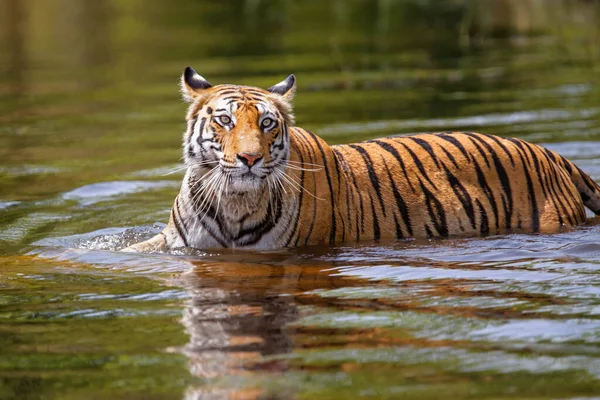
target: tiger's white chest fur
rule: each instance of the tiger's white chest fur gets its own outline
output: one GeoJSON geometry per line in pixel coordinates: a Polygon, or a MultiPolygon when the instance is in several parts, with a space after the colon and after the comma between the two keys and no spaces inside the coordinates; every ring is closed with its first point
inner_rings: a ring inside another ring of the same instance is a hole
{"type": "Polygon", "coordinates": [[[276,196],[269,192],[266,185],[259,190],[242,193],[204,193],[203,197],[198,194],[198,187],[193,184],[198,180],[189,172],[184,179],[179,196],[179,206],[176,218],[183,235],[174,231],[172,237],[178,246],[187,246],[197,248],[232,248],[265,249],[282,247],[289,234],[289,226],[292,219],[293,210],[297,207],[295,196],[276,196]]]}

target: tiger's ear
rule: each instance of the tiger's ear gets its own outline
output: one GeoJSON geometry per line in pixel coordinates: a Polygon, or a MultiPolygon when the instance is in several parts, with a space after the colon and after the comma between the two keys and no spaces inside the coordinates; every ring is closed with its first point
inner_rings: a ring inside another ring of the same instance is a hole
{"type": "Polygon", "coordinates": [[[182,76],[181,81],[181,90],[184,100],[188,102],[192,102],[202,95],[205,90],[211,88],[212,86],[209,82],[195,71],[192,67],[188,66],[185,70],[182,76]]]}
{"type": "Polygon", "coordinates": [[[270,92],[282,96],[285,101],[291,102],[294,97],[296,89],[296,79],[293,73],[286,78],[286,79],[267,89],[270,92]]]}

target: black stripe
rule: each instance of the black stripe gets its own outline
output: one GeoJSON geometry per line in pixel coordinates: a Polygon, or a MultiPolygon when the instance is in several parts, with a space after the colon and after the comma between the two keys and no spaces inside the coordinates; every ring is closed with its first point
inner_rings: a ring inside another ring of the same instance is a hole
{"type": "MultiPolygon", "coordinates": [[[[555,158],[550,154],[544,151],[545,149],[539,146],[535,146],[525,142],[524,145],[532,155],[539,163],[539,159],[536,154],[535,150],[542,150],[540,153],[545,159],[547,167],[540,165],[540,171],[538,172],[540,184],[546,199],[550,200],[553,206],[559,222],[559,225],[562,226],[564,222],[563,216],[568,215],[567,206],[563,203],[562,198],[558,193],[554,184],[551,182],[553,173],[557,168],[561,168],[560,164],[557,163],[555,158]]],[[[581,210],[584,214],[585,214],[585,210],[581,210]]]]}
{"type": "Polygon", "coordinates": [[[186,236],[187,236],[188,232],[187,226],[186,226],[185,222],[181,216],[180,206],[179,201],[180,198],[179,193],[176,197],[174,205],[176,214],[175,215],[180,219],[181,225],[186,236]]]}
{"type": "MultiPolygon", "coordinates": [[[[579,168],[580,167],[575,166],[576,170],[580,174],[581,178],[584,182],[590,191],[593,193],[596,191],[597,186],[593,180],[584,172],[579,168]]],[[[570,163],[568,160],[566,161],[570,163]]]]}
{"type": "Polygon", "coordinates": [[[485,153],[483,149],[473,138],[469,138],[470,141],[477,150],[485,162],[488,168],[491,168],[491,165],[486,154],[485,153]]]}
{"type": "MultiPolygon", "coordinates": [[[[566,194],[562,189],[562,184],[558,180],[558,174],[555,172],[562,169],[560,164],[556,160],[549,151],[541,151],[542,155],[544,155],[549,165],[550,172],[545,175],[554,181],[555,185],[549,182],[549,185],[554,194],[554,203],[560,203],[560,207],[563,211],[559,216],[559,221],[562,226],[563,222],[561,214],[567,214],[570,224],[575,225],[577,221],[572,219],[567,211],[567,207],[562,201],[564,197],[575,219],[577,214],[571,204],[568,200],[566,194]],[[557,188],[560,192],[560,196],[558,195],[557,188]]],[[[584,221],[585,218],[585,210],[577,201],[580,215],[584,221]]],[[[569,161],[560,156],[559,156],[564,163],[569,161]]],[[[569,178],[573,183],[573,177],[569,172],[569,178]]],[[[537,147],[543,150],[547,150],[538,145],[537,147]]]]}
{"type": "Polygon", "coordinates": [[[491,205],[495,220],[496,229],[496,233],[498,233],[499,227],[499,215],[498,206],[493,192],[487,182],[485,175],[475,158],[473,155],[472,160],[474,164],[479,186],[483,189],[485,195],[491,205]]]}
{"type": "MultiPolygon", "coordinates": [[[[210,236],[212,236],[223,248],[229,248],[228,244],[215,233],[212,228],[203,221],[206,217],[214,221],[217,225],[220,233],[224,236],[224,232],[222,224],[217,215],[216,211],[210,203],[205,203],[206,198],[204,197],[203,193],[200,193],[196,202],[193,203],[192,208],[196,215],[198,221],[210,236]],[[198,206],[203,204],[208,204],[208,206],[205,205],[206,209],[204,215],[199,215],[200,209],[199,211],[198,206]]],[[[195,198],[196,195],[195,190],[201,189],[201,181],[196,181],[191,184],[190,191],[191,198],[195,198]]]]}
{"type": "MultiPolygon", "coordinates": [[[[528,143],[524,142],[519,139],[508,139],[512,142],[520,149],[523,155],[527,160],[527,164],[534,167],[535,171],[537,175],[537,179],[542,190],[545,199],[550,198],[549,189],[546,184],[548,182],[542,178],[546,175],[546,171],[533,147],[528,143]]],[[[552,163],[544,153],[542,152],[548,164],[552,166],[552,163]]],[[[557,212],[556,203],[554,206],[557,212]]]]}
{"type": "Polygon", "coordinates": [[[330,244],[335,244],[336,232],[336,223],[335,212],[334,208],[335,202],[332,184],[329,168],[326,156],[324,151],[317,137],[313,132],[306,130],[306,131],[312,138],[319,149],[320,150],[327,179],[329,189],[330,193],[331,209],[331,221],[330,240],[330,244]]]}
{"type": "Polygon", "coordinates": [[[430,226],[426,224],[424,224],[424,228],[426,232],[426,235],[428,239],[433,237],[435,236],[432,232],[430,226]]]}
{"type": "Polygon", "coordinates": [[[544,175],[543,180],[548,188],[548,198],[551,199],[554,205],[559,222],[559,225],[563,226],[561,225],[564,223],[563,216],[566,212],[566,209],[558,197],[557,193],[551,180],[551,174],[550,169],[557,168],[557,164],[553,163],[549,163],[548,169],[544,175]]]}
{"type": "Polygon", "coordinates": [[[371,196],[370,200],[373,218],[373,239],[375,240],[379,240],[380,238],[380,230],[379,223],[375,209],[373,199],[371,196]]]}
{"type": "Polygon", "coordinates": [[[489,226],[489,222],[486,210],[485,209],[479,200],[480,199],[476,199],[475,202],[477,205],[479,210],[480,220],[480,226],[479,230],[481,235],[484,236],[488,235],[490,231],[489,226]]]}
{"type": "MultiPolygon", "coordinates": [[[[356,195],[358,195],[359,201],[359,210],[356,209],[355,199],[354,195],[353,198],[354,212],[356,220],[356,241],[360,241],[360,236],[361,228],[364,233],[364,211],[363,206],[362,197],[359,190],[357,185],[356,178],[351,168],[348,164],[345,158],[341,152],[333,146],[332,149],[334,152],[342,162],[342,165],[347,174],[349,174],[352,179],[353,185],[356,190],[356,195]],[[360,225],[359,222],[359,213],[360,215],[360,225]]],[[[350,214],[349,201],[347,196],[347,207],[348,217],[350,220],[350,214]]],[[[350,194],[350,187],[348,183],[348,177],[346,177],[347,190],[350,194]]]]}
{"type": "Polygon", "coordinates": [[[174,206],[172,210],[172,214],[174,224],[177,231],[184,244],[185,247],[189,247],[185,232],[186,230],[181,228],[183,227],[180,225],[180,221],[183,226],[184,229],[185,227],[185,223],[184,225],[183,220],[179,221],[180,217],[177,217],[177,214],[181,215],[179,210],[179,206],[178,199],[179,201],[179,196],[177,196],[175,200],[174,206]]]}
{"type": "MultiPolygon", "coordinates": [[[[346,233],[350,231],[352,222],[350,217],[349,204],[349,195],[347,190],[348,188],[348,180],[344,178],[344,182],[346,186],[346,207],[347,209],[346,218],[342,215],[342,210],[338,207],[338,211],[341,223],[342,237],[342,242],[346,242],[346,233]],[[348,229],[346,229],[346,219],[348,220],[348,229]]],[[[337,198],[340,199],[341,185],[341,171],[338,171],[338,176],[340,177],[338,180],[338,194],[337,198]]],[[[340,163],[336,156],[336,163],[340,163]]]]}
{"type": "Polygon", "coordinates": [[[591,199],[586,193],[582,192],[579,193],[582,199],[582,200],[584,203],[589,201],[591,199]]]}
{"type": "MultiPolygon", "coordinates": [[[[515,166],[515,162],[510,151],[507,148],[501,141],[501,138],[498,137],[493,135],[485,134],[480,134],[490,139],[496,143],[505,153],[509,158],[513,167],[515,166]]],[[[505,140],[507,139],[502,139],[505,140]]]]}
{"type": "Polygon", "coordinates": [[[227,101],[238,101],[243,100],[243,96],[240,94],[235,94],[237,95],[227,96],[222,98],[222,100],[227,101]]]}
{"type": "MultiPolygon", "coordinates": [[[[567,217],[568,221],[566,221],[570,224],[572,223],[572,219],[568,216],[567,206],[563,203],[562,192],[559,196],[558,190],[562,191],[560,183],[558,181],[558,177],[556,173],[557,169],[561,168],[560,164],[553,162],[549,162],[549,169],[545,176],[549,189],[552,193],[550,197],[551,197],[555,204],[555,207],[560,208],[560,211],[557,212],[559,219],[559,223],[561,226],[564,222],[563,217],[567,217]]],[[[547,159],[551,158],[546,155],[547,159]]]]}
{"type": "Polygon", "coordinates": [[[568,196],[565,190],[563,190],[564,187],[562,178],[560,179],[557,169],[553,168],[551,172],[552,179],[555,183],[555,189],[561,194],[557,194],[557,197],[562,204],[564,204],[565,213],[569,223],[573,226],[577,224],[577,213],[574,208],[572,202],[573,198],[572,196],[568,196]],[[571,210],[568,213],[567,207],[571,210]]]}
{"type": "Polygon", "coordinates": [[[405,144],[400,142],[399,144],[403,146],[408,152],[411,156],[413,160],[413,161],[421,173],[421,174],[429,183],[433,188],[437,190],[437,187],[429,177],[422,163],[416,154],[405,144]]]}
{"type": "Polygon", "coordinates": [[[396,239],[399,240],[403,239],[404,237],[402,233],[401,227],[399,223],[397,218],[396,213],[393,213],[394,223],[395,227],[396,239]]]}
{"type": "Polygon", "coordinates": [[[555,156],[552,151],[548,149],[541,146],[540,145],[541,150],[542,148],[546,154],[552,161],[556,163],[557,161],[555,156]]]}
{"type": "MultiPolygon", "coordinates": [[[[229,248],[228,244],[222,239],[218,237],[216,233],[214,232],[212,228],[205,223],[203,218],[199,218],[199,222],[207,233],[213,238],[224,248],[229,248]]],[[[219,225],[219,229],[222,233],[221,227],[222,228],[220,222],[215,219],[212,220],[219,225]]],[[[208,215],[205,217],[209,217],[208,215]]]]}
{"type": "MultiPolygon", "coordinates": [[[[316,157],[313,153],[311,148],[305,137],[300,129],[297,129],[298,131],[294,137],[297,138],[299,142],[302,142],[303,147],[306,149],[310,164],[316,164],[316,157]]],[[[313,204],[313,208],[312,219],[304,241],[304,245],[307,245],[311,235],[314,228],[315,219],[317,214],[317,208],[316,199],[312,199],[313,204]]],[[[313,191],[316,195],[316,180],[313,176],[313,191]]],[[[300,235],[299,233],[294,244],[295,248],[298,244],[300,239],[300,235]]],[[[300,208],[298,212],[301,212],[300,208]]]]}
{"type": "Polygon", "coordinates": [[[408,137],[407,140],[411,140],[414,142],[426,151],[430,156],[434,162],[437,167],[440,168],[440,165],[437,159],[437,157],[435,153],[429,143],[425,140],[421,138],[415,137],[408,137]]]}
{"type": "MultiPolygon", "coordinates": [[[[283,150],[285,147],[285,129],[283,134],[279,144],[275,144],[275,141],[272,145],[272,149],[275,150],[283,150]]],[[[285,128],[285,127],[283,128],[284,130],[285,128]]]]}
{"type": "MultiPolygon", "coordinates": [[[[299,200],[298,204],[296,208],[297,209],[295,215],[294,219],[293,228],[290,235],[286,241],[284,247],[288,247],[292,239],[295,234],[298,227],[300,216],[302,210],[303,194],[304,190],[301,190],[299,194],[299,200]]],[[[301,165],[304,165],[304,159],[302,153],[299,148],[295,150],[300,159],[301,165]]],[[[302,170],[300,174],[300,183],[303,188],[304,186],[304,170],[302,170]]],[[[291,147],[295,147],[295,142],[291,141],[291,147]]]]}
{"type": "Polygon", "coordinates": [[[188,125],[189,133],[187,138],[187,142],[186,144],[191,147],[191,142],[194,131],[195,125],[197,123],[198,119],[198,115],[195,115],[193,119],[191,120],[190,121],[188,125]]]}
{"type": "Polygon", "coordinates": [[[382,197],[381,190],[378,177],[374,170],[373,166],[373,162],[367,151],[363,147],[359,145],[354,144],[350,144],[349,147],[354,149],[361,154],[362,157],[368,172],[369,178],[373,187],[374,188],[382,210],[383,216],[386,217],[385,205],[382,197]]]}
{"type": "Polygon", "coordinates": [[[460,169],[460,168],[453,155],[444,148],[445,147],[440,146],[441,150],[445,153],[448,158],[452,163],[455,167],[456,169],[460,169]]]}
{"type": "Polygon", "coordinates": [[[453,145],[463,154],[467,161],[471,160],[470,159],[469,154],[459,140],[452,136],[446,133],[441,133],[443,134],[438,134],[438,137],[452,144],[453,145]]]}
{"type": "Polygon", "coordinates": [[[562,162],[564,167],[571,176],[573,173],[572,168],[570,164],[571,164],[567,159],[559,155],[559,157],[561,161],[562,162]]]}
{"type": "Polygon", "coordinates": [[[239,91],[245,94],[251,94],[259,96],[264,99],[266,99],[265,93],[257,89],[255,89],[251,87],[245,87],[239,91]]]}
{"type": "Polygon", "coordinates": [[[241,229],[234,238],[237,243],[235,244],[242,246],[247,246],[256,244],[263,236],[274,228],[281,217],[282,213],[282,201],[280,192],[276,192],[275,201],[275,210],[273,210],[271,201],[268,202],[267,210],[264,218],[255,225],[241,229]],[[243,241],[239,240],[245,236],[250,236],[249,238],[243,241]],[[271,217],[275,212],[275,218],[271,217]]]}
{"type": "Polygon", "coordinates": [[[202,136],[204,129],[204,128],[206,121],[207,118],[205,117],[204,116],[201,120],[199,130],[199,134],[196,140],[198,144],[198,145],[202,146],[201,145],[204,140],[203,141],[202,136]]]}
{"type": "MultiPolygon", "coordinates": [[[[546,200],[552,200],[552,204],[559,219],[561,226],[563,222],[562,215],[566,209],[562,210],[563,206],[561,203],[559,208],[559,203],[556,197],[556,193],[548,179],[549,174],[542,164],[535,150],[544,150],[537,145],[535,149],[531,144],[523,142],[522,144],[520,140],[515,140],[513,143],[517,144],[523,151],[526,149],[533,160],[534,166],[541,189],[546,200]],[[554,192],[554,198],[550,191],[554,192]]],[[[553,168],[557,166],[545,152],[541,151],[541,155],[543,156],[549,168],[553,168]]]]}
{"type": "MultiPolygon", "coordinates": [[[[394,196],[398,210],[400,213],[407,232],[411,238],[413,234],[410,217],[409,210],[406,204],[395,183],[391,173],[387,165],[384,160],[384,165],[387,173],[394,196]]],[[[397,238],[399,239],[404,236],[400,233],[400,238],[397,232],[397,238]]],[[[394,218],[396,218],[395,215],[394,213],[394,218]]]]}
{"type": "MultiPolygon", "coordinates": [[[[518,153],[521,159],[523,167],[523,171],[526,178],[527,185],[530,203],[531,205],[531,210],[532,228],[533,232],[539,232],[540,224],[539,211],[532,179],[528,168],[522,155],[518,153]]],[[[536,164],[538,159],[534,157],[536,164]]]]}
{"type": "MultiPolygon", "coordinates": [[[[562,205],[564,199],[565,208],[565,212],[567,209],[567,205],[571,212],[572,213],[566,212],[569,222],[572,226],[577,225],[577,218],[578,212],[574,209],[579,207],[574,207],[573,202],[576,199],[572,196],[569,196],[564,188],[564,182],[561,175],[559,179],[559,174],[557,173],[561,171],[557,168],[551,168],[551,174],[553,179],[556,184],[556,188],[561,194],[557,196],[562,205]]],[[[572,182],[572,177],[570,176],[567,178],[572,182]]],[[[585,210],[580,210],[580,212],[583,211],[583,215],[585,215],[585,210]]]]}
{"type": "MultiPolygon", "coordinates": [[[[334,151],[333,154],[334,161],[334,165],[336,170],[337,178],[337,199],[340,199],[341,183],[341,173],[340,162],[334,151]]],[[[346,235],[345,218],[344,219],[341,212],[338,207],[338,211],[340,218],[342,235],[341,242],[345,242],[346,235]]]]}
{"type": "Polygon", "coordinates": [[[452,173],[446,166],[446,165],[442,163],[442,166],[446,174],[447,179],[454,193],[458,199],[461,203],[469,219],[472,229],[476,229],[476,219],[475,215],[473,202],[469,193],[462,184],[452,173]]]}
{"type": "MultiPolygon", "coordinates": [[[[350,207],[350,188],[347,175],[344,176],[344,181],[346,189],[346,217],[348,220],[348,231],[350,232],[352,228],[352,221],[350,207]]],[[[341,152],[332,146],[331,148],[341,165],[345,173],[347,168],[346,162],[341,152]]],[[[356,215],[357,219],[359,217],[356,215]]],[[[344,236],[345,238],[345,231],[344,236]]],[[[358,229],[358,223],[357,226],[358,229]]]]}
{"type": "MultiPolygon", "coordinates": [[[[421,189],[425,195],[425,199],[428,213],[431,221],[433,222],[434,226],[437,231],[439,236],[444,237],[448,237],[448,230],[446,218],[444,209],[441,203],[429,189],[425,186],[420,178],[418,178],[421,189]]],[[[432,232],[428,232],[428,236],[429,234],[432,232]]]]}
{"type": "Polygon", "coordinates": [[[512,191],[509,179],[507,173],[496,152],[487,141],[475,134],[471,133],[463,133],[466,135],[476,139],[486,147],[492,159],[502,187],[505,196],[502,197],[503,205],[505,216],[505,228],[510,229],[511,227],[511,219],[513,211],[513,206],[512,191]]]}
{"type": "Polygon", "coordinates": [[[193,149],[192,142],[192,137],[194,132],[195,124],[196,124],[198,119],[198,115],[195,115],[193,119],[188,123],[188,129],[186,141],[186,148],[188,157],[192,158],[196,156],[196,155],[193,149]]]}
{"type": "Polygon", "coordinates": [[[379,140],[373,140],[372,142],[378,145],[382,148],[388,152],[396,159],[399,164],[407,182],[411,188],[414,193],[415,189],[412,184],[409,178],[402,158],[396,148],[395,148],[390,144],[386,142],[379,140]]]}
{"type": "MultiPolygon", "coordinates": [[[[576,169],[580,176],[580,179],[584,181],[585,184],[591,192],[592,194],[595,193],[597,185],[593,180],[578,167],[565,158],[559,155],[565,169],[569,175],[570,179],[576,187],[579,192],[581,189],[575,180],[573,173],[573,167],[576,169]]],[[[578,202],[578,206],[580,213],[581,217],[584,221],[586,213],[584,208],[578,202]]],[[[551,155],[551,152],[546,149],[546,154],[551,155]]]]}

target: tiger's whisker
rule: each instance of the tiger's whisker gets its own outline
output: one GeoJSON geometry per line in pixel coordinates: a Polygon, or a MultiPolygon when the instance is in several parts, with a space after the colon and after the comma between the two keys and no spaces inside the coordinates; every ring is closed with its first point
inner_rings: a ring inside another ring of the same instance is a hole
{"type": "Polygon", "coordinates": [[[322,170],[322,168],[304,168],[292,165],[288,165],[285,167],[295,170],[310,172],[317,172],[322,170]]]}
{"type": "Polygon", "coordinates": [[[171,169],[167,172],[161,175],[161,176],[165,176],[173,174],[179,172],[188,168],[188,167],[184,165],[185,166],[176,167],[171,169]]]}
{"type": "Polygon", "coordinates": [[[288,193],[283,184],[281,181],[280,176],[281,173],[280,170],[275,170],[274,178],[276,183],[278,184],[281,189],[286,194],[284,195],[288,195],[288,193]]]}
{"type": "MultiPolygon", "coordinates": [[[[212,181],[210,185],[209,196],[204,198],[204,200],[201,205],[197,214],[199,218],[199,222],[203,221],[207,215],[216,197],[215,189],[219,186],[224,177],[223,175],[219,175],[216,180],[212,181]]],[[[217,212],[217,210],[214,211],[217,212]]]]}
{"type": "Polygon", "coordinates": [[[290,160],[289,159],[282,162],[283,164],[288,163],[294,164],[311,166],[323,168],[323,165],[311,163],[298,161],[290,160]]]}
{"type": "Polygon", "coordinates": [[[299,183],[294,180],[293,178],[283,171],[280,172],[284,175],[281,176],[294,186],[298,190],[302,189],[303,190],[312,197],[318,200],[324,201],[325,199],[320,198],[316,196],[299,183]]]}

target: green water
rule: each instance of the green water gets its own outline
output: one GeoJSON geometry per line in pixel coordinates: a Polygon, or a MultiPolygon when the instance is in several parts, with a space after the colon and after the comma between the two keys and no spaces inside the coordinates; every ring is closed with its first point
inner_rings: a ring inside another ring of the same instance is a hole
{"type": "Polygon", "coordinates": [[[600,2],[571,0],[407,1],[379,0],[278,1],[0,0],[0,398],[5,399],[509,399],[590,399],[600,395],[600,226],[596,220],[574,231],[556,235],[511,235],[480,239],[367,244],[255,253],[221,252],[153,255],[125,254],[114,251],[156,232],[166,221],[183,173],[178,170],[185,106],[179,98],[177,81],[185,66],[191,65],[212,83],[237,83],[267,87],[294,73],[299,81],[295,107],[297,124],[315,132],[333,144],[417,131],[470,130],[522,138],[546,145],[571,159],[598,181],[600,173],[600,2]]]}

